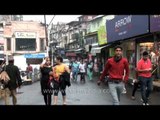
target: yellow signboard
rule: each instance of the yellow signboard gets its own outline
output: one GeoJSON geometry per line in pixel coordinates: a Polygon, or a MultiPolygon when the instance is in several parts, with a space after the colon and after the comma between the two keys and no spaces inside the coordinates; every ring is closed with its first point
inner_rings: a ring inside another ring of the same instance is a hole
{"type": "Polygon", "coordinates": [[[99,45],[102,45],[107,43],[106,29],[105,26],[100,26],[98,30],[98,41],[99,45]]]}

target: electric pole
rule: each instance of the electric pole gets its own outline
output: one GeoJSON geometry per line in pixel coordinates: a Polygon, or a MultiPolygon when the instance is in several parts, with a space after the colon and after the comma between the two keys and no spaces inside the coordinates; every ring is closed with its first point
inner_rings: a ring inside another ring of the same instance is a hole
{"type": "Polygon", "coordinates": [[[46,41],[46,45],[48,48],[48,37],[47,28],[46,19],[46,15],[44,15],[44,17],[45,29],[46,41]]]}

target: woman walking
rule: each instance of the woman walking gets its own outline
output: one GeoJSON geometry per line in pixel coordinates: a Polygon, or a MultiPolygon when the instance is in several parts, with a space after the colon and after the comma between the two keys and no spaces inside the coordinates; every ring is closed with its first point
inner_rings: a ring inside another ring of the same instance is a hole
{"type": "Polygon", "coordinates": [[[46,105],[51,105],[51,95],[53,94],[52,89],[50,85],[50,75],[49,74],[52,70],[51,61],[50,63],[50,58],[47,57],[44,62],[44,63],[40,65],[41,74],[42,76],[41,77],[41,81],[40,82],[42,95],[44,96],[44,101],[46,105]]]}

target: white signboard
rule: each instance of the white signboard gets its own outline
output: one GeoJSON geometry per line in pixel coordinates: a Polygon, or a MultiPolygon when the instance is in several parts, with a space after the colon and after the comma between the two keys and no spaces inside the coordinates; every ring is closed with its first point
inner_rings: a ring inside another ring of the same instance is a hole
{"type": "Polygon", "coordinates": [[[36,38],[36,33],[32,32],[15,32],[15,37],[18,38],[36,38]]]}

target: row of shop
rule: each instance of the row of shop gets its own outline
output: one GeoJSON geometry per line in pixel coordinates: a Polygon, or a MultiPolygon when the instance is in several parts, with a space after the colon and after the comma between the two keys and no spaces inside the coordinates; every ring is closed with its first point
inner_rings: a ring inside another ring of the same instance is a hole
{"type": "MultiPolygon", "coordinates": [[[[160,54],[160,33],[156,33],[158,34],[150,34],[142,36],[138,38],[134,38],[121,41],[118,41],[112,44],[109,44],[103,47],[100,47],[100,53],[98,49],[96,52],[95,48],[94,51],[95,52],[97,53],[92,54],[91,52],[91,56],[93,56],[94,59],[100,60],[101,60],[102,66],[104,67],[106,60],[114,55],[114,46],[118,45],[118,44],[122,46],[123,48],[123,56],[127,58],[129,63],[130,73],[129,77],[132,79],[133,79],[137,76],[135,74],[135,70],[138,60],[142,57],[142,53],[145,51],[147,51],[149,53],[152,64],[156,67],[157,67],[157,64],[160,63],[160,58],[159,60],[160,54]]],[[[156,78],[160,78],[159,77],[160,72],[158,68],[157,71],[153,74],[155,74],[156,78]]]]}
{"type": "MultiPolygon", "coordinates": [[[[145,50],[149,53],[151,61],[154,66],[154,70],[160,62],[159,56],[160,58],[160,16],[156,15],[150,15],[152,16],[144,15],[127,15],[117,15],[113,20],[107,21],[106,22],[106,28],[107,44],[101,45],[95,46],[97,47],[92,47],[90,52],[88,52],[98,60],[100,60],[104,68],[104,65],[106,60],[114,55],[114,46],[119,45],[123,46],[123,56],[127,58],[129,63],[130,73],[130,78],[133,79],[136,77],[135,74],[135,68],[138,61],[142,56],[142,54],[145,50]]],[[[159,68],[154,72],[155,78],[159,79],[160,77],[159,76],[160,72],[159,68]]]]}
{"type": "MultiPolygon", "coordinates": [[[[156,66],[159,62],[160,50],[160,15],[115,15],[115,17],[111,20],[106,20],[105,24],[104,25],[99,27],[99,29],[95,32],[86,36],[85,39],[86,44],[85,45],[83,50],[70,50],[72,51],[66,53],[66,57],[67,56],[74,59],[81,58],[86,58],[89,60],[93,60],[95,65],[93,66],[97,66],[98,62],[103,67],[104,67],[106,60],[114,55],[114,50],[113,48],[117,45],[121,45],[123,48],[123,56],[127,58],[129,63],[130,73],[130,78],[133,79],[136,77],[135,74],[135,68],[138,61],[142,57],[142,53],[147,50],[149,54],[152,62],[152,64],[156,66]]],[[[159,74],[160,72],[159,68],[155,71],[154,75],[155,73],[156,78],[159,78],[159,74]]],[[[102,71],[99,68],[98,72],[102,71]]]]}

